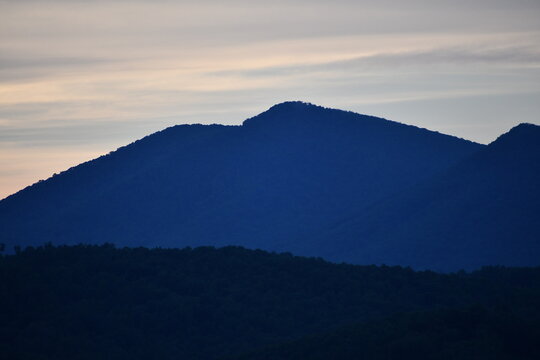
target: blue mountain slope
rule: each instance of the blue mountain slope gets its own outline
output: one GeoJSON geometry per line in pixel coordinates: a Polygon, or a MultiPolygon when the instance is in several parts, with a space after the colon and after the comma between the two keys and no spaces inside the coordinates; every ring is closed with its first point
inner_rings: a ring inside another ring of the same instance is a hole
{"type": "Polygon", "coordinates": [[[356,249],[347,249],[344,242],[329,251],[327,244],[320,245],[313,240],[316,235],[327,232],[336,224],[355,217],[359,211],[432,178],[466,158],[482,150],[485,146],[442,134],[378,118],[296,102],[289,102],[274,106],[264,113],[245,121],[242,126],[200,125],[180,125],[156,133],[105,156],[80,165],[0,201],[0,228],[2,239],[8,246],[38,244],[48,241],[55,243],[93,243],[112,242],[120,245],[177,247],[200,245],[240,245],[326,257],[361,262],[364,258],[352,259],[348,255],[356,249]]]}
{"type": "Polygon", "coordinates": [[[417,268],[427,268],[441,270],[473,269],[484,265],[497,264],[512,266],[532,266],[540,264],[540,127],[532,124],[520,124],[486,147],[443,172],[404,192],[362,209],[352,218],[332,226],[315,241],[328,258],[369,263],[407,264],[417,268]]]}

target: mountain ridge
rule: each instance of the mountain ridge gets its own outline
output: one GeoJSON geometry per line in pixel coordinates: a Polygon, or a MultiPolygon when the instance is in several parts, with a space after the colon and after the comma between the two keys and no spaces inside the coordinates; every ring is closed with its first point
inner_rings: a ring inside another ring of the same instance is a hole
{"type": "MultiPolygon", "coordinates": [[[[399,264],[402,255],[417,250],[417,262],[411,265],[416,268],[427,268],[447,271],[459,268],[458,264],[468,269],[475,268],[487,263],[481,259],[491,252],[491,261],[498,264],[503,263],[509,266],[534,266],[540,262],[540,224],[537,219],[540,213],[540,195],[537,185],[540,181],[540,149],[536,140],[540,140],[540,126],[523,124],[515,127],[482,149],[431,178],[416,185],[407,192],[382,201],[369,209],[371,219],[352,218],[335,230],[324,234],[324,238],[341,238],[344,242],[355,241],[359,233],[364,234],[364,246],[380,256],[369,260],[380,264],[383,260],[380,255],[384,253],[388,264],[399,264]],[[446,264],[454,262],[453,266],[436,265],[428,266],[434,253],[444,254],[446,264]],[[397,229],[389,230],[385,224],[376,220],[380,214],[397,229]],[[461,237],[469,241],[455,241],[461,237]],[[380,246],[376,252],[371,249],[380,246]],[[530,141],[522,141],[523,136],[530,141]],[[418,261],[421,256],[424,260],[418,261]]],[[[362,248],[356,243],[357,251],[362,248]]]]}
{"type": "MultiPolygon", "coordinates": [[[[378,206],[385,199],[400,198],[401,194],[417,194],[414,189],[465,162],[473,162],[466,169],[474,169],[478,157],[492,147],[384,119],[297,102],[288,102],[277,105],[237,126],[207,125],[178,125],[148,136],[107,155],[80,165],[0,201],[0,230],[7,245],[34,245],[48,241],[55,243],[91,243],[114,242],[120,245],[176,247],[206,245],[237,245],[274,251],[290,251],[300,255],[321,256],[336,261],[350,261],[355,263],[384,262],[383,242],[369,229],[394,227],[394,223],[421,231],[424,226],[404,224],[399,218],[414,213],[413,208],[378,206]],[[346,239],[334,234],[332,228],[337,223],[348,224],[345,220],[361,216],[363,225],[350,227],[346,239]],[[368,243],[375,238],[367,249],[358,244],[368,243]],[[320,234],[327,234],[327,239],[320,239],[320,234]]],[[[419,250],[427,246],[416,241],[414,232],[393,233],[383,230],[394,239],[386,244],[413,244],[419,250]]],[[[416,265],[414,252],[407,250],[404,257],[386,257],[390,264],[416,265]]],[[[422,208],[440,196],[432,191],[416,198],[430,200],[415,206],[422,208]]],[[[534,171],[521,166],[514,175],[522,173],[524,179],[536,176],[534,171]]],[[[442,220],[431,217],[425,223],[429,227],[442,220]]],[[[519,134],[529,127],[523,125],[511,134],[519,134]]],[[[471,212],[457,203],[455,211],[471,212]]],[[[438,266],[437,255],[427,265],[438,266]]],[[[489,265],[490,258],[485,258],[478,265],[489,265]]],[[[453,268],[461,264],[446,260],[453,268]]],[[[522,195],[515,198],[524,203],[522,195]]],[[[467,183],[459,180],[460,188],[467,183]]]]}
{"type": "MultiPolygon", "coordinates": [[[[478,358],[478,345],[483,345],[486,338],[498,341],[497,326],[491,326],[473,336],[479,307],[496,310],[495,315],[531,321],[530,334],[526,342],[503,337],[505,342],[519,345],[508,358],[518,358],[525,343],[539,352],[540,309],[538,305],[540,286],[540,268],[516,268],[490,267],[470,273],[439,274],[429,271],[416,272],[409,268],[381,266],[360,266],[330,263],[323,260],[233,247],[216,248],[206,247],[175,249],[117,248],[109,244],[101,245],[56,246],[48,245],[19,250],[15,255],[0,255],[1,292],[0,303],[0,352],[8,359],[99,359],[103,358],[136,359],[149,358],[203,360],[220,359],[277,345],[317,334],[333,342],[321,347],[322,342],[308,339],[305,354],[326,354],[317,359],[356,359],[364,354],[363,342],[376,354],[398,340],[415,339],[409,349],[416,353],[431,349],[443,339],[445,344],[463,338],[466,352],[460,359],[478,358]],[[474,306],[475,311],[461,314],[460,308],[474,306]],[[351,338],[355,340],[349,345],[340,343],[351,338]],[[427,315],[418,318],[418,311],[427,315]]],[[[526,334],[520,321],[510,329],[526,334]]],[[[481,351],[493,356],[493,346],[486,345],[481,351]]],[[[290,358],[270,354],[269,359],[290,358]]],[[[403,359],[402,351],[390,358],[403,359]]],[[[295,359],[313,358],[293,355],[295,359]]],[[[410,356],[414,359],[427,357],[410,356]]]]}
{"type": "Polygon", "coordinates": [[[198,123],[186,124],[179,124],[168,127],[151,134],[147,135],[128,144],[120,147],[96,158],[85,161],[80,164],[71,167],[58,173],[29,185],[11,194],[0,200],[2,201],[37,184],[63,174],[81,166],[84,166],[95,161],[109,156],[114,153],[124,151],[132,145],[143,143],[150,138],[162,136],[169,132],[173,132],[182,128],[196,127],[222,127],[227,128],[250,127],[254,125],[260,117],[267,118],[273,116],[276,112],[283,116],[283,110],[287,110],[291,108],[298,110],[306,110],[306,108],[329,111],[337,111],[357,117],[378,121],[382,121],[397,125],[429,132],[433,134],[437,134],[454,139],[466,141],[468,143],[485,146],[484,145],[467,139],[452,135],[444,134],[437,131],[431,130],[413,125],[405,124],[375,116],[356,113],[352,111],[342,110],[320,106],[312,103],[301,101],[286,101],[272,106],[267,110],[257,115],[244,120],[241,125],[226,125],[217,123],[206,125],[198,123]]]}
{"type": "MultiPolygon", "coordinates": [[[[273,105],[267,110],[253,117],[247,119],[240,125],[250,127],[272,122],[272,120],[280,120],[283,116],[299,115],[303,113],[310,112],[317,116],[316,112],[323,112],[328,114],[337,113],[346,116],[347,120],[352,120],[370,122],[374,124],[381,124],[398,126],[412,130],[426,131],[432,134],[438,134],[442,137],[465,141],[472,144],[483,145],[473,141],[452,135],[445,134],[432,130],[413,125],[406,124],[380,117],[362,114],[351,111],[330,108],[302,101],[287,101],[273,105]]],[[[306,119],[309,121],[302,122],[305,124],[309,122],[309,125],[313,125],[313,119],[306,119]]],[[[284,125],[294,125],[288,118],[284,125]]],[[[341,120],[333,116],[332,120],[341,120]]]]}

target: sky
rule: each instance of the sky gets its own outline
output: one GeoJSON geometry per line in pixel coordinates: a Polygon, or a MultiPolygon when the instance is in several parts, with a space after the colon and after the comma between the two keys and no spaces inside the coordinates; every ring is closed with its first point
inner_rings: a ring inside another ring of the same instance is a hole
{"type": "Polygon", "coordinates": [[[191,123],[238,124],[280,102],[296,100],[382,117],[487,144],[517,124],[524,122],[540,124],[540,0],[376,0],[287,0],[260,1],[256,0],[152,0],[0,0],[0,199],[52,174],[104,154],[151,133],[176,124],[191,123]]]}

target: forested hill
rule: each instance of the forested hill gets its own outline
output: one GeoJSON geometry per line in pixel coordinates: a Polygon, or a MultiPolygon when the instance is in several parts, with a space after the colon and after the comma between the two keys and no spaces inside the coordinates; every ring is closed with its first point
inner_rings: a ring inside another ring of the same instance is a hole
{"type": "MultiPolygon", "coordinates": [[[[0,257],[0,352],[5,359],[214,359],[256,354],[255,360],[267,353],[269,345],[278,349],[283,342],[328,333],[328,343],[318,342],[311,352],[331,353],[332,347],[349,338],[354,342],[358,334],[370,333],[371,350],[388,341],[428,351],[430,338],[440,342],[441,332],[457,336],[475,332],[466,328],[471,324],[481,329],[488,321],[490,330],[467,338],[459,357],[448,357],[454,359],[478,358],[477,346],[496,341],[502,333],[497,324],[526,324],[529,337],[505,340],[511,355],[520,359],[519,346],[538,344],[540,297],[540,269],[491,267],[470,273],[463,272],[446,275],[397,267],[357,266],[325,262],[321,259],[296,257],[286,253],[277,254],[234,247],[218,249],[209,247],[178,249],[115,248],[111,245],[95,246],[84,245],[55,247],[49,246],[19,250],[17,254],[0,257]],[[470,311],[475,317],[448,315],[447,311],[470,311]]],[[[352,358],[362,358],[363,351],[353,344],[342,349],[353,353],[352,358]]]]}
{"type": "MultiPolygon", "coordinates": [[[[314,236],[327,230],[336,223],[355,216],[359,210],[423,181],[476,152],[485,146],[450,136],[379,118],[297,102],[289,102],[274,106],[261,114],[245,121],[242,126],[198,125],[180,125],[158,132],[98,159],[82,164],[0,201],[0,223],[1,241],[9,247],[42,244],[48,241],[59,244],[112,242],[124,246],[162,246],[175,247],[209,245],[237,245],[325,257],[327,253],[312,242],[314,236]]],[[[337,246],[343,257],[353,249],[337,246]]],[[[361,257],[354,262],[364,262],[361,257]]]]}
{"type": "Polygon", "coordinates": [[[472,306],[459,309],[444,309],[400,314],[380,320],[351,325],[332,332],[303,338],[295,341],[272,346],[239,356],[231,357],[236,360],[348,360],[352,359],[367,360],[438,360],[442,359],[507,360],[537,360],[540,356],[540,321],[538,312],[516,313],[510,308],[487,308],[480,306],[472,306]]]}

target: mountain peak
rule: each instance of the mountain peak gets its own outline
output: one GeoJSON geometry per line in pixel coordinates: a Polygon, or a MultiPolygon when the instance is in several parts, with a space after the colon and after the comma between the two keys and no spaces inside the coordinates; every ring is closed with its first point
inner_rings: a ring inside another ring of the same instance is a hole
{"type": "Polygon", "coordinates": [[[540,126],[529,123],[521,123],[506,133],[498,137],[495,141],[490,144],[490,146],[502,148],[509,148],[525,150],[540,150],[540,126]]]}
{"type": "Polygon", "coordinates": [[[273,124],[286,122],[289,125],[295,123],[303,123],[308,118],[313,119],[313,114],[322,111],[332,111],[332,109],[324,108],[324,107],[301,101],[286,101],[272,106],[267,110],[260,114],[244,121],[243,125],[248,126],[271,123],[273,124]]]}
{"type": "Polygon", "coordinates": [[[402,124],[385,119],[344,110],[325,107],[302,101],[289,101],[275,104],[267,110],[255,116],[244,121],[242,126],[251,128],[278,129],[290,131],[294,129],[303,131],[309,129],[345,126],[362,123],[366,126],[374,126],[378,127],[392,124],[402,126],[407,126],[402,124]]]}
{"type": "MultiPolygon", "coordinates": [[[[528,136],[526,135],[540,136],[540,126],[530,123],[520,123],[520,124],[512,128],[507,134],[512,134],[515,136],[517,135],[524,136],[522,135],[528,136]]],[[[506,134],[501,135],[503,136],[506,135],[506,134]]]]}
{"type": "Polygon", "coordinates": [[[301,110],[305,110],[311,108],[324,108],[322,107],[308,102],[298,101],[288,101],[280,103],[279,103],[272,106],[268,111],[280,111],[301,110]]]}

